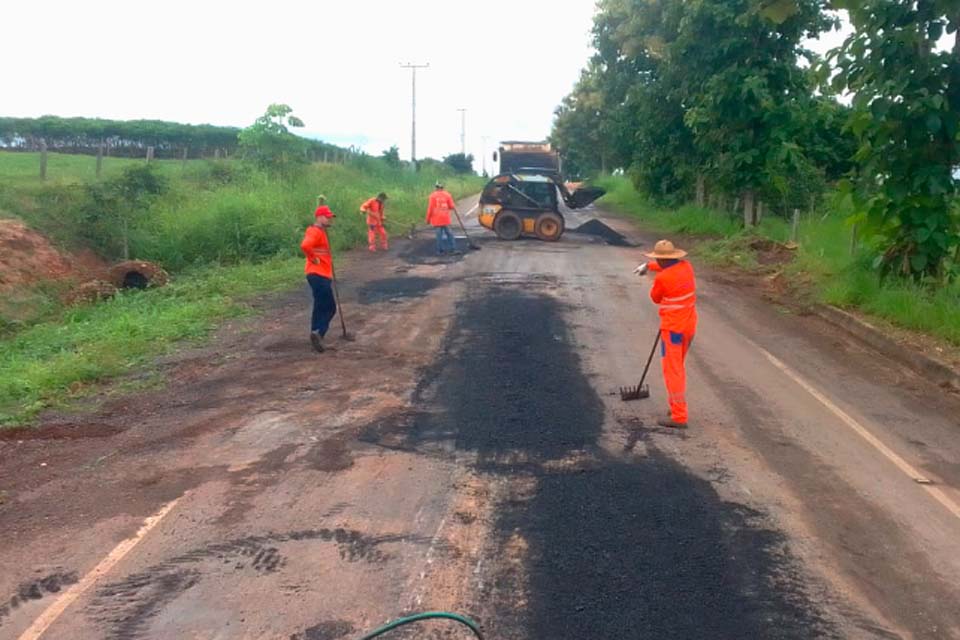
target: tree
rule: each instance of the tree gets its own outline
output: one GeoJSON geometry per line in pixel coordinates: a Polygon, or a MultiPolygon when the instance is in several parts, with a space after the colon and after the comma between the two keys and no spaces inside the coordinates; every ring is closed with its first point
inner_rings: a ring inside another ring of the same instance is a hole
{"type": "Polygon", "coordinates": [[[389,148],[390,149],[384,151],[381,156],[388,165],[395,168],[401,166],[401,161],[398,147],[394,145],[389,148]]]}
{"type": "Polygon", "coordinates": [[[306,163],[308,159],[306,154],[307,146],[305,140],[290,133],[289,127],[303,127],[304,123],[292,113],[292,108],[284,104],[271,104],[263,115],[256,120],[253,125],[242,130],[238,136],[240,146],[245,158],[253,162],[259,167],[283,174],[298,166],[306,163]]]}
{"type": "Polygon", "coordinates": [[[456,173],[461,174],[473,173],[473,167],[472,165],[474,158],[472,154],[455,153],[444,157],[443,163],[453,169],[456,173]]]}
{"type": "Polygon", "coordinates": [[[120,176],[101,183],[93,183],[86,187],[86,203],[82,209],[90,239],[100,243],[100,248],[108,255],[118,252],[124,260],[130,259],[130,230],[139,218],[143,217],[156,199],[168,191],[168,181],[151,164],[141,164],[124,170],[120,176]]]}
{"type": "Polygon", "coordinates": [[[885,241],[885,249],[876,263],[883,271],[918,277],[943,275],[946,257],[960,245],[960,222],[953,205],[958,188],[953,173],[960,162],[960,59],[960,8],[955,0],[921,0],[917,2],[882,0],[834,0],[833,7],[847,10],[855,30],[840,47],[829,54],[838,71],[830,84],[835,91],[846,90],[854,94],[850,128],[860,141],[856,157],[861,172],[854,198],[860,214],[885,241]],[[953,51],[937,49],[944,32],[956,36],[953,51]]]}

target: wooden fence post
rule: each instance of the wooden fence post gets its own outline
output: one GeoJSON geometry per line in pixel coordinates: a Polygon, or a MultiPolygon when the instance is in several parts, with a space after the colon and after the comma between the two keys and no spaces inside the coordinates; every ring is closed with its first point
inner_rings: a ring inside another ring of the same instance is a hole
{"type": "Polygon", "coordinates": [[[182,154],[181,161],[182,159],[182,167],[185,168],[187,163],[189,151],[189,147],[185,146],[183,149],[182,154]]]}
{"type": "Polygon", "coordinates": [[[98,146],[97,154],[96,159],[96,179],[100,180],[102,173],[102,169],[104,149],[104,143],[101,141],[98,146]]]}
{"type": "Polygon", "coordinates": [[[40,178],[45,181],[47,177],[48,149],[45,139],[41,139],[40,144],[40,178]]]}
{"type": "Polygon", "coordinates": [[[147,147],[146,158],[146,162],[149,163],[153,160],[154,156],[154,146],[149,146],[147,147]]]}
{"type": "Polygon", "coordinates": [[[696,203],[698,207],[703,208],[705,204],[706,189],[705,178],[702,174],[698,174],[696,178],[696,203]]]}
{"type": "Polygon", "coordinates": [[[798,229],[800,217],[800,212],[798,208],[794,208],[793,213],[792,223],[790,239],[792,243],[797,243],[798,237],[798,229]]]}

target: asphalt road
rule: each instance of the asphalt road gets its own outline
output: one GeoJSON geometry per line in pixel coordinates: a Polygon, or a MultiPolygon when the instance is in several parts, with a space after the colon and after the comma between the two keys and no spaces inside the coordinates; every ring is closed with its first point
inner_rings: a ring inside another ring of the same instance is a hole
{"type": "MultiPolygon", "coordinates": [[[[389,254],[349,255],[339,262],[347,322],[358,341],[340,342],[331,330],[332,351],[319,356],[308,349],[306,288],[262,301],[263,315],[227,325],[210,346],[182,352],[161,362],[166,387],[113,398],[85,412],[50,417],[40,431],[0,438],[0,638],[287,638],[301,640],[352,638],[405,612],[442,609],[477,618],[490,640],[550,638],[960,638],[960,400],[860,346],[836,329],[771,303],[721,274],[699,269],[700,329],[688,361],[691,429],[679,433],[654,426],[666,397],[656,369],[648,401],[622,404],[614,390],[637,380],[657,325],[647,281],[630,273],[651,240],[625,221],[593,209],[569,215],[568,229],[597,217],[626,239],[567,233],[560,243],[497,242],[467,219],[482,249],[438,260],[428,231],[395,243],[389,254]]],[[[393,637],[467,638],[463,630],[439,621],[393,637]]]]}

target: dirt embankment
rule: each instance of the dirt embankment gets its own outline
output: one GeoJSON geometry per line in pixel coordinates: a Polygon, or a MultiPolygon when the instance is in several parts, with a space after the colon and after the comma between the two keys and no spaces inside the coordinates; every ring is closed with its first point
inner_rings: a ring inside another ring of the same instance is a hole
{"type": "Polygon", "coordinates": [[[104,276],[107,266],[89,250],[74,254],[60,251],[44,236],[30,229],[18,220],[0,220],[0,293],[7,293],[42,281],[53,280],[63,280],[82,281],[104,276]]]}

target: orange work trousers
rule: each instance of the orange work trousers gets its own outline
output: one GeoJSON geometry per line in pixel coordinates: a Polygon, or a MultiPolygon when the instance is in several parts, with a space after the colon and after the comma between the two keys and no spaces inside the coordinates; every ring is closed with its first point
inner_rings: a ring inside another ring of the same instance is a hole
{"type": "Polygon", "coordinates": [[[376,251],[377,239],[379,237],[382,243],[382,248],[387,251],[388,247],[388,239],[386,230],[383,224],[368,224],[368,246],[370,251],[376,251]]]}
{"type": "Polygon", "coordinates": [[[661,330],[661,349],[663,374],[666,387],[672,420],[679,423],[688,423],[688,413],[685,392],[686,385],[685,366],[685,358],[694,337],[694,332],[685,333],[666,330],[661,330]]]}

